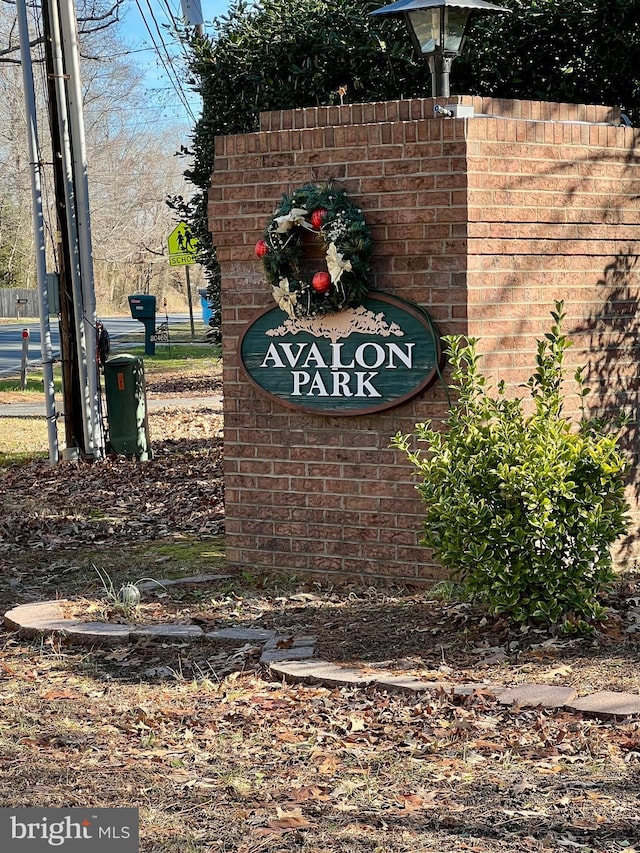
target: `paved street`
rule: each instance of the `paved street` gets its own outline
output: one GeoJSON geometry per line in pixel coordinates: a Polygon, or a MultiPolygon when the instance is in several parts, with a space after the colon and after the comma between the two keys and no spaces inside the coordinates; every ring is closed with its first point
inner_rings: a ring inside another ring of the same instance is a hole
{"type": "MultiPolygon", "coordinates": [[[[23,332],[26,328],[29,333],[28,364],[38,365],[41,361],[41,340],[39,319],[30,319],[0,326],[0,377],[4,376],[19,375],[22,355],[23,332]]],[[[109,318],[101,318],[112,340],[134,334],[144,334],[144,327],[139,321],[129,317],[113,317],[109,318]]],[[[54,358],[60,355],[60,339],[58,323],[52,322],[51,335],[54,358]]],[[[189,323],[189,314],[173,314],[168,317],[170,326],[189,323]]],[[[157,314],[157,323],[163,322],[166,316],[157,314]]]]}

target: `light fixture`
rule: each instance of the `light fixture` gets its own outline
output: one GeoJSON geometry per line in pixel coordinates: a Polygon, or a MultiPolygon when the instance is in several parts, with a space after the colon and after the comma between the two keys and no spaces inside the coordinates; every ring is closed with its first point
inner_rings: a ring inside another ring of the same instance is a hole
{"type": "Polygon", "coordinates": [[[449,76],[453,60],[462,53],[467,28],[471,20],[479,15],[509,12],[509,9],[481,0],[397,0],[368,14],[372,16],[402,17],[405,21],[415,50],[419,56],[428,58],[432,76],[432,96],[450,97],[449,76]]]}

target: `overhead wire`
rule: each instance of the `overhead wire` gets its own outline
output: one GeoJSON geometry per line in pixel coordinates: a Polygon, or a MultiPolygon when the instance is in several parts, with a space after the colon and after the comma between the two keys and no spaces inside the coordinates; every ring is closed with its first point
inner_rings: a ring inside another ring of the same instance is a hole
{"type": "MultiPolygon", "coordinates": [[[[169,4],[168,0],[161,0],[161,4],[165,7],[168,17],[172,23],[176,34],[179,30],[179,25],[174,13],[169,4]]],[[[189,62],[189,54],[186,46],[183,40],[179,39],[180,48],[187,63],[189,62]]]]}
{"type": "Polygon", "coordinates": [[[163,37],[161,30],[151,5],[150,0],[146,0],[146,4],[150,15],[156,30],[159,42],[164,51],[164,56],[144,12],[140,0],[136,0],[136,5],[139,11],[141,18],[146,29],[167,77],[179,99],[194,123],[197,121],[182,87],[181,83],[173,67],[173,61],[163,37]]]}

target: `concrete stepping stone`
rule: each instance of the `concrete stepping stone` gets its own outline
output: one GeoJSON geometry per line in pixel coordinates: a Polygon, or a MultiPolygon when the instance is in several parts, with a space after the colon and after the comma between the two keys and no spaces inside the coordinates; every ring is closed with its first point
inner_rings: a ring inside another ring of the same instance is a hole
{"type": "Polygon", "coordinates": [[[63,620],[59,629],[55,629],[74,642],[93,645],[115,645],[130,642],[130,626],[126,625],[101,622],[87,622],[63,620]]]}
{"type": "Polygon", "coordinates": [[[573,700],[569,700],[566,704],[567,710],[589,714],[604,719],[616,719],[640,715],[640,694],[634,694],[623,692],[619,693],[611,691],[601,691],[573,700]]]}
{"type": "Polygon", "coordinates": [[[437,691],[451,692],[454,686],[449,683],[430,681],[424,681],[412,676],[395,675],[378,675],[372,677],[372,683],[376,686],[386,689],[408,693],[418,693],[428,691],[438,692],[437,691]]]}
{"type": "Polygon", "coordinates": [[[265,650],[277,649],[282,650],[298,647],[314,647],[316,642],[316,637],[307,635],[289,635],[276,634],[276,632],[272,632],[272,635],[265,644],[265,650]]]}
{"type": "Polygon", "coordinates": [[[27,637],[32,637],[49,631],[62,630],[70,621],[65,619],[62,607],[65,602],[64,600],[55,600],[51,601],[37,602],[19,605],[4,614],[5,625],[8,630],[14,630],[27,637]]]}
{"type": "Polygon", "coordinates": [[[143,626],[133,629],[129,628],[129,635],[132,640],[164,640],[171,641],[189,639],[204,639],[204,633],[200,627],[196,625],[166,623],[155,625],[143,626]]]}
{"type": "Polygon", "coordinates": [[[271,640],[277,633],[273,630],[256,628],[229,627],[205,632],[205,639],[212,640],[236,640],[244,642],[259,642],[271,640]]]}
{"type": "Polygon", "coordinates": [[[510,688],[496,688],[496,696],[500,704],[524,707],[542,707],[547,709],[560,708],[564,707],[576,697],[577,692],[574,688],[554,686],[534,683],[535,684],[523,684],[510,688]]]}
{"type": "Polygon", "coordinates": [[[273,674],[284,678],[288,681],[308,683],[321,683],[327,686],[355,686],[360,687],[369,685],[375,680],[376,676],[358,669],[339,666],[326,661],[318,660],[311,661],[295,661],[275,662],[271,664],[270,670],[273,674]]]}
{"type": "Polygon", "coordinates": [[[304,646],[297,646],[280,650],[272,648],[264,650],[260,658],[260,662],[270,664],[279,662],[290,661],[305,660],[313,657],[314,651],[314,647],[304,646]]]}

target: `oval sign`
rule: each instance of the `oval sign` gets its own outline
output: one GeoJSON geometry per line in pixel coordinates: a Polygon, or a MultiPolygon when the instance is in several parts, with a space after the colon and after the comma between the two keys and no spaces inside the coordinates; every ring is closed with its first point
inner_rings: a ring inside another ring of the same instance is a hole
{"type": "Polygon", "coordinates": [[[439,335],[429,315],[418,306],[385,293],[371,292],[360,306],[328,315],[292,319],[278,307],[265,310],[245,329],[239,344],[240,359],[251,382],[260,391],[285,406],[309,413],[329,415],[362,415],[394,407],[419,394],[435,381],[442,356],[439,335]]]}

